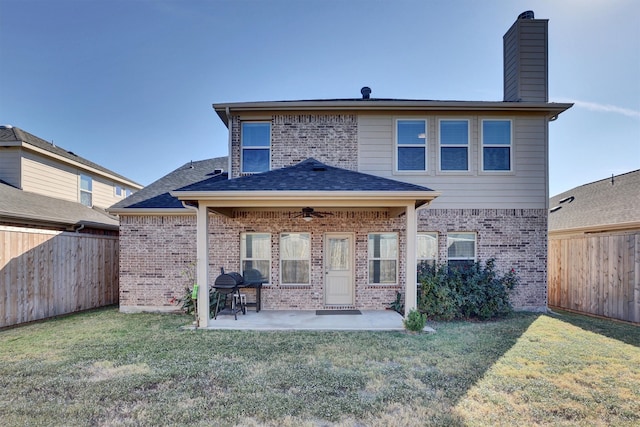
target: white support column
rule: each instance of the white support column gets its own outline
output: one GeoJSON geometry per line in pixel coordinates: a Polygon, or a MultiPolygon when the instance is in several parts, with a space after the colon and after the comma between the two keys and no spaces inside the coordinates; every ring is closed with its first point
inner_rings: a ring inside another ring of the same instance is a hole
{"type": "Polygon", "coordinates": [[[405,318],[411,309],[417,309],[417,271],[416,252],[417,226],[416,207],[412,204],[406,206],[406,266],[405,277],[406,281],[405,286],[405,318]]]}
{"type": "Polygon", "coordinates": [[[199,286],[197,303],[198,317],[198,327],[207,327],[209,323],[209,297],[208,274],[209,270],[208,235],[208,210],[206,206],[199,205],[197,213],[197,282],[199,286]]]}

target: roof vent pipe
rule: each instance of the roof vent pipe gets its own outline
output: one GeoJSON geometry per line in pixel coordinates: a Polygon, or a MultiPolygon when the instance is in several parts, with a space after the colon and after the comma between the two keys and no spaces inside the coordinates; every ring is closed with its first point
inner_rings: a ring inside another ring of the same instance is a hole
{"type": "Polygon", "coordinates": [[[361,89],[362,99],[370,99],[371,89],[368,87],[364,87],[361,89]]]}
{"type": "Polygon", "coordinates": [[[529,10],[522,13],[518,16],[518,19],[527,19],[529,20],[534,19],[534,12],[531,10],[529,10]]]}

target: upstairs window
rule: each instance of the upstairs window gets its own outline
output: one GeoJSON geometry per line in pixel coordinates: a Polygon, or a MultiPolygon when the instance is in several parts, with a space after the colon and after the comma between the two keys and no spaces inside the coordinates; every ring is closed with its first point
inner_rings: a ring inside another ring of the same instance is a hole
{"type": "Polygon", "coordinates": [[[117,185],[115,185],[115,196],[118,197],[123,197],[124,191],[124,190],[121,186],[117,185]]]}
{"type": "Polygon", "coordinates": [[[280,251],[281,273],[281,284],[286,285],[306,285],[310,284],[310,233],[283,233],[281,236],[280,251]]]}
{"type": "Polygon", "coordinates": [[[243,122],[241,129],[241,167],[242,173],[258,173],[270,170],[270,123],[258,122],[243,122]]]}
{"type": "Polygon", "coordinates": [[[398,171],[425,171],[427,167],[427,125],[426,120],[397,120],[396,129],[397,162],[396,166],[398,171]]]}
{"type": "Polygon", "coordinates": [[[440,120],[440,171],[469,171],[469,124],[468,120],[440,120]]]}
{"type": "Polygon", "coordinates": [[[368,239],[369,277],[369,284],[393,284],[397,283],[398,247],[398,235],[394,233],[389,233],[377,234],[369,234],[368,239]]]}
{"type": "Polygon", "coordinates": [[[241,236],[241,263],[242,275],[249,281],[260,281],[264,284],[268,284],[270,280],[271,250],[271,235],[268,233],[243,233],[241,236]]]}
{"type": "Polygon", "coordinates": [[[512,129],[511,120],[482,120],[482,171],[512,171],[512,129]]]}
{"type": "Polygon", "coordinates": [[[92,177],[85,175],[80,175],[80,202],[84,205],[90,207],[92,206],[92,177]]]}

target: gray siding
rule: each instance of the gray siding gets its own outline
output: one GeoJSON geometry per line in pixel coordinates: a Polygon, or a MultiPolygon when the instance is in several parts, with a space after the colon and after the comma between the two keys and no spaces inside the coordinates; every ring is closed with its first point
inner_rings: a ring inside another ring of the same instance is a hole
{"type": "Polygon", "coordinates": [[[538,20],[518,19],[503,37],[504,49],[504,101],[548,102],[548,62],[547,47],[548,41],[547,20],[538,20]]]}
{"type": "Polygon", "coordinates": [[[361,172],[425,186],[443,193],[432,204],[433,208],[450,209],[476,209],[481,208],[504,209],[545,209],[547,205],[547,120],[543,117],[526,117],[500,116],[513,119],[513,172],[505,173],[489,173],[481,171],[480,160],[480,136],[479,128],[481,119],[498,117],[460,115],[455,117],[470,119],[470,171],[465,173],[438,172],[437,120],[438,116],[421,116],[428,119],[428,171],[408,174],[394,172],[394,140],[393,136],[394,116],[370,115],[360,115],[359,120],[358,138],[359,146],[358,159],[361,172]]]}

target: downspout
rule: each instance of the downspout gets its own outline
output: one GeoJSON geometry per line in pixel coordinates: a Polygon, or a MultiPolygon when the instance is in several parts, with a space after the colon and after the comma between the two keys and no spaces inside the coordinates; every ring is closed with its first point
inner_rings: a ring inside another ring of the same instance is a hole
{"type": "Polygon", "coordinates": [[[74,231],[75,233],[79,233],[81,230],[85,228],[85,224],[80,224],[79,227],[74,229],[74,231]]]}
{"type": "Polygon", "coordinates": [[[227,116],[228,138],[228,179],[232,179],[232,173],[231,169],[232,163],[232,133],[233,125],[232,118],[230,114],[230,110],[228,106],[225,108],[226,118],[227,116]]]}

